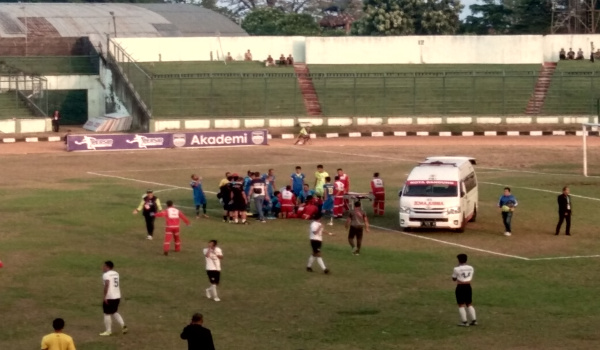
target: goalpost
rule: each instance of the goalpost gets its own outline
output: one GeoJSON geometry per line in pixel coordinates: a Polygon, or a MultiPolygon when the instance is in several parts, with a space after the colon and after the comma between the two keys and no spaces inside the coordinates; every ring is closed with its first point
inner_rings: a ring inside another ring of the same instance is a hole
{"type": "Polygon", "coordinates": [[[590,131],[592,131],[597,132],[600,128],[600,124],[596,123],[583,123],[582,126],[582,130],[583,152],[583,175],[587,177],[588,175],[588,166],[587,145],[587,136],[590,136],[590,131]]]}

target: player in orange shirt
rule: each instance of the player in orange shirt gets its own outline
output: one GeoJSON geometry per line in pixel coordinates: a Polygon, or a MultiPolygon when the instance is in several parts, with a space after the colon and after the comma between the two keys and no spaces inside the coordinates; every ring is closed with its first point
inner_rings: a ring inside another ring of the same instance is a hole
{"type": "Polygon", "coordinates": [[[169,200],[167,203],[167,209],[164,210],[155,214],[156,217],[166,217],[166,225],[164,243],[164,255],[168,256],[172,239],[174,238],[175,246],[175,252],[179,252],[181,249],[181,243],[179,234],[180,232],[180,220],[183,220],[187,226],[191,225],[189,219],[178,209],[173,206],[173,201],[169,200]]]}

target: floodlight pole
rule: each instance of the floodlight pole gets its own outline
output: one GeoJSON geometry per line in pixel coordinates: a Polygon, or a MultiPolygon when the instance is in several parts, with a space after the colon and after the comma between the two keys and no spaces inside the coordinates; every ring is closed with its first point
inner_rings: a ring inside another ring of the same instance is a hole
{"type": "Polygon", "coordinates": [[[583,139],[583,174],[586,178],[588,176],[587,161],[587,136],[586,138],[587,130],[587,126],[588,125],[584,124],[582,125],[583,131],[582,135],[583,139]]]}
{"type": "Polygon", "coordinates": [[[112,17],[113,23],[114,33],[114,37],[117,37],[116,20],[115,16],[113,11],[111,11],[109,12],[112,17]]]}

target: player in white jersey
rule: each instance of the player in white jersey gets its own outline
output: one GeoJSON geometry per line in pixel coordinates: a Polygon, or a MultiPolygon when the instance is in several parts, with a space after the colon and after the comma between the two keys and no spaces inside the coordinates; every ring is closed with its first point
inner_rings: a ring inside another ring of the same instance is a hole
{"type": "Polygon", "coordinates": [[[119,273],[113,270],[114,266],[113,261],[106,261],[103,266],[103,280],[104,288],[103,307],[105,330],[100,336],[110,336],[112,333],[111,325],[113,316],[117,322],[121,326],[123,335],[127,333],[128,329],[118,311],[121,295],[119,273]]]}
{"type": "Polygon", "coordinates": [[[203,249],[203,253],[205,257],[207,274],[211,285],[210,287],[206,289],[206,294],[207,298],[211,299],[211,298],[215,301],[220,301],[217,291],[217,287],[220,281],[221,264],[220,260],[223,259],[223,254],[221,249],[217,245],[217,240],[212,240],[208,242],[208,247],[203,249]]]}
{"type": "Polygon", "coordinates": [[[330,232],[325,232],[321,220],[321,213],[316,213],[313,221],[310,225],[309,232],[309,236],[313,253],[309,258],[308,263],[306,270],[313,273],[312,266],[315,260],[316,260],[323,271],[327,275],[330,271],[326,267],[321,256],[322,238],[323,233],[327,233],[330,235],[334,235],[330,232]]]}
{"type": "Polygon", "coordinates": [[[453,271],[452,278],[457,284],[455,292],[456,300],[458,305],[461,322],[458,325],[466,327],[470,325],[473,326],[477,325],[475,309],[472,305],[472,294],[471,283],[474,273],[474,268],[467,264],[467,254],[459,254],[457,256],[459,264],[453,271]],[[467,312],[471,321],[468,323],[467,312]]]}

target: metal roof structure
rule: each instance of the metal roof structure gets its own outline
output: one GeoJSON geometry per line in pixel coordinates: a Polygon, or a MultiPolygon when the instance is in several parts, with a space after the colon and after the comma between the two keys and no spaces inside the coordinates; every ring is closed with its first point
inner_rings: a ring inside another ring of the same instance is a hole
{"type": "Polygon", "coordinates": [[[232,36],[244,36],[248,35],[240,26],[219,13],[195,5],[181,4],[146,4],[112,3],[5,3],[0,5],[0,38],[14,38],[31,37],[89,37],[92,41],[105,39],[107,35],[119,37],[165,37],[232,36]]]}

